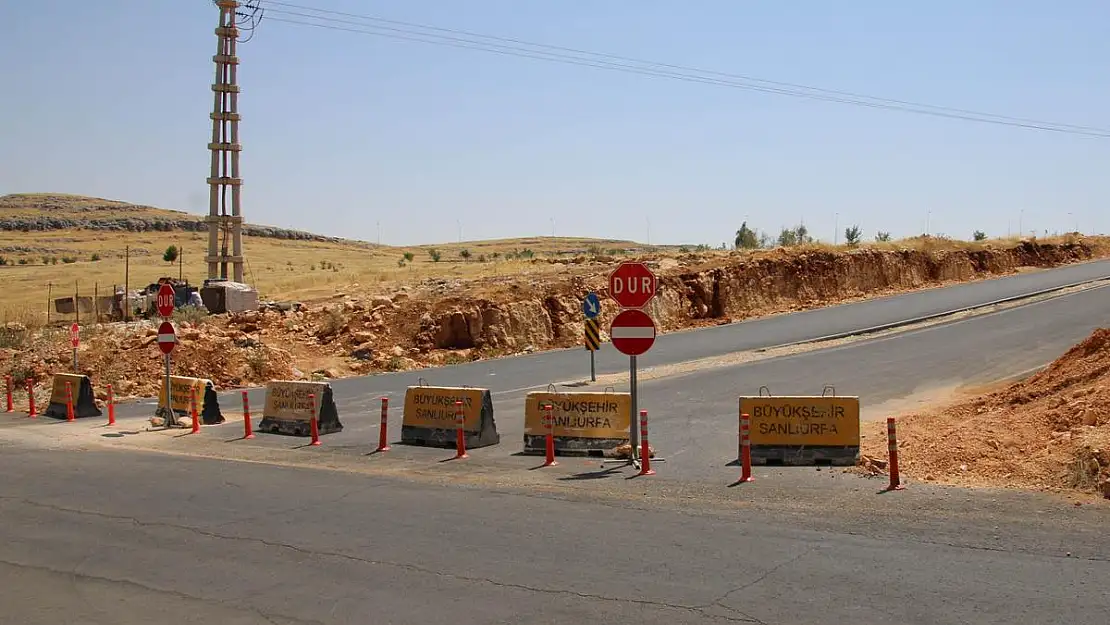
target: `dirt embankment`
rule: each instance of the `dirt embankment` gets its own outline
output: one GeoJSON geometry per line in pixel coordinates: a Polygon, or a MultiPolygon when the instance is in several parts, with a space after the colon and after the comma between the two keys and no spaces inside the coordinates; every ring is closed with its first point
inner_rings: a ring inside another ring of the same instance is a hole
{"type": "MultiPolygon", "coordinates": [[[[1049,267],[1089,259],[1103,253],[1103,248],[1084,242],[1049,246],[1027,242],[1004,249],[923,251],[909,250],[801,251],[778,251],[738,256],[729,262],[704,265],[695,254],[666,260],[647,258],[660,276],[659,296],[651,304],[652,314],[662,331],[730,322],[766,314],[810,308],[875,295],[1011,273],[1023,267],[1049,267]]],[[[478,297],[468,294],[440,298],[423,316],[414,344],[423,349],[520,348],[528,345],[565,347],[580,343],[583,331],[579,299],[591,289],[607,297],[607,276],[599,272],[553,283],[528,286],[513,284],[495,297],[478,297]]],[[[606,327],[618,311],[611,302],[603,303],[602,327],[606,327]]]]}
{"type": "MultiPolygon", "coordinates": [[[[900,471],[919,479],[957,484],[1098,492],[1110,499],[1110,329],[1100,329],[1035,376],[997,392],[955,404],[940,412],[904,415],[898,419],[900,471]]],[[[864,436],[863,449],[864,456],[886,459],[885,434],[874,428],[864,436]]]]}
{"type": "MultiPolygon", "coordinates": [[[[374,295],[357,286],[324,301],[273,308],[232,316],[215,316],[178,324],[182,343],[174,352],[175,372],[212,379],[220,389],[274,380],[338,376],[415,368],[580,344],[583,332],[580,298],[591,289],[606,296],[607,275],[618,259],[546,259],[533,261],[564,265],[557,274],[500,276],[471,280],[432,279],[413,286],[382,285],[374,295]]],[[[738,253],[710,260],[696,254],[644,257],[660,276],[660,293],[651,307],[661,331],[717,324],[779,312],[812,308],[854,299],[1010,273],[1024,267],[1049,267],[1105,255],[1110,247],[1101,239],[1081,239],[1063,244],[1022,243],[1008,248],[831,251],[817,248],[738,253]]],[[[93,376],[99,389],[112,382],[119,397],[156,395],[161,364],[151,323],[134,323],[85,327],[80,354],[81,368],[93,376]]],[[[0,333],[0,371],[14,374],[17,384],[28,377],[47,383],[50,372],[69,369],[71,358],[66,331],[57,328],[41,330],[12,328],[0,333]]],[[[601,320],[604,329],[617,311],[612,302],[605,302],[601,320]]]]}

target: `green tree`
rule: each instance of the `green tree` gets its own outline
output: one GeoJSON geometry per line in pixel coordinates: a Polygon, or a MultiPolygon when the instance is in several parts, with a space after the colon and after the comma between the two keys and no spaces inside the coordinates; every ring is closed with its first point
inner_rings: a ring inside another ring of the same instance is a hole
{"type": "Polygon", "coordinates": [[[845,229],[845,239],[849,247],[855,247],[859,245],[862,237],[862,231],[858,225],[854,225],[845,229]]]}
{"type": "Polygon", "coordinates": [[[163,255],[163,260],[168,263],[172,263],[176,261],[179,253],[178,248],[174,245],[170,245],[165,251],[163,255]]]}
{"type": "Polygon", "coordinates": [[[428,250],[428,253],[433,262],[440,262],[441,258],[441,252],[437,249],[433,248],[428,250]]]}
{"type": "Polygon", "coordinates": [[[745,221],[741,225],[740,229],[736,231],[734,242],[734,249],[754,249],[759,247],[759,240],[756,233],[750,229],[745,221]]]}
{"type": "Polygon", "coordinates": [[[405,262],[411,263],[415,260],[414,259],[415,256],[413,252],[406,252],[403,254],[403,258],[405,262]]]}
{"type": "Polygon", "coordinates": [[[974,241],[984,241],[987,237],[986,233],[980,230],[976,230],[973,234],[974,241]]]}
{"type": "Polygon", "coordinates": [[[459,256],[465,261],[469,260],[471,256],[471,252],[467,249],[463,248],[459,253],[459,256]]]}
{"type": "Polygon", "coordinates": [[[876,235],[875,240],[878,242],[889,242],[891,239],[891,233],[889,232],[879,231],[876,235]]]}

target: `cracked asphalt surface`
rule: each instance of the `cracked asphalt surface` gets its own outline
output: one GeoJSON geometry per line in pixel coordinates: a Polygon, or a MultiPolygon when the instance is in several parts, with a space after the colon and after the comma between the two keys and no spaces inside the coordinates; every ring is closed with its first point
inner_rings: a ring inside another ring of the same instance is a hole
{"type": "Polygon", "coordinates": [[[775,624],[1036,623],[1105,624],[1110,597],[1104,590],[1110,562],[1101,542],[1107,510],[1001,495],[986,514],[979,504],[943,515],[913,509],[933,496],[926,491],[883,503],[903,513],[860,518],[848,506],[828,507],[817,521],[787,507],[710,508],[693,501],[665,503],[543,496],[518,489],[463,488],[446,476],[438,483],[415,483],[368,475],[139,453],[31,450],[6,445],[0,465],[0,555],[0,622],[24,625],[195,623],[245,624],[372,623],[468,625],[482,623],[758,623],[775,624]],[[959,544],[942,540],[973,519],[976,527],[987,526],[988,534],[967,533],[959,544]],[[1083,529],[1061,537],[1063,523],[1083,529]]]}

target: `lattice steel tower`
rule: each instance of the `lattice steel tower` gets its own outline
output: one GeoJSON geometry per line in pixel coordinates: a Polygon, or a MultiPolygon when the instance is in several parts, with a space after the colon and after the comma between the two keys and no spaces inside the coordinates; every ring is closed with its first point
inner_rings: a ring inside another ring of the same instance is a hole
{"type": "Polygon", "coordinates": [[[212,137],[208,147],[211,153],[211,170],[207,180],[210,188],[210,208],[207,220],[209,238],[207,260],[209,279],[229,280],[228,263],[232,265],[232,280],[242,283],[244,277],[243,264],[241,193],[239,123],[237,70],[239,62],[236,51],[240,36],[245,33],[249,39],[262,16],[261,0],[213,0],[220,12],[219,24],[215,31],[218,41],[217,53],[213,57],[216,70],[212,90],[214,94],[214,105],[212,115],[212,137]]]}

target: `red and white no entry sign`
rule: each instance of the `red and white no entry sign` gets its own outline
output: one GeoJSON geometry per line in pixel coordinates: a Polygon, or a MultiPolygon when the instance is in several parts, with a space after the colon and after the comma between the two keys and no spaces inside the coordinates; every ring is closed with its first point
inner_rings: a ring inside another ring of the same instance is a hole
{"type": "Polygon", "coordinates": [[[158,314],[163,317],[168,317],[172,315],[174,308],[174,303],[175,297],[174,290],[171,285],[163,282],[156,296],[156,306],[158,314]]]}
{"type": "Polygon", "coordinates": [[[73,348],[79,348],[79,326],[77,323],[73,323],[70,328],[71,338],[71,343],[73,348]]]}
{"type": "Polygon", "coordinates": [[[657,278],[645,263],[633,261],[622,262],[609,276],[609,294],[623,308],[642,308],[656,295],[657,285],[657,278]]]}
{"type": "Polygon", "coordinates": [[[654,322],[650,316],[640,310],[630,309],[623,311],[616,316],[611,324],[610,333],[612,343],[617,350],[624,354],[631,356],[637,356],[644,353],[650,349],[655,341],[656,333],[654,322]]]}
{"type": "Polygon", "coordinates": [[[174,326],[169,322],[162,322],[158,329],[157,341],[160,349],[163,353],[168,355],[174,348],[176,344],[176,338],[174,326]]]}

